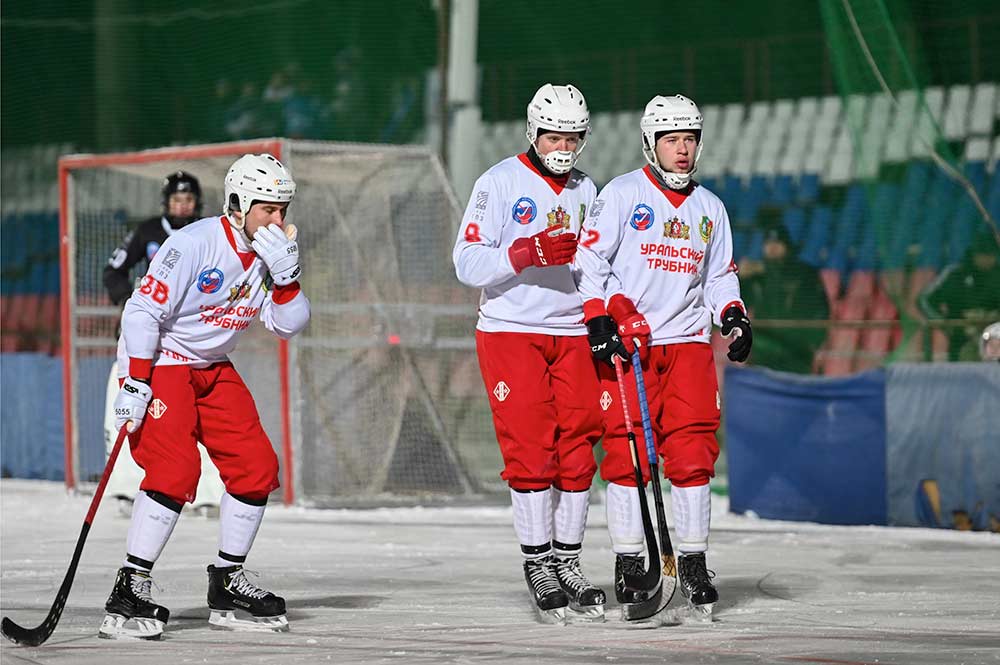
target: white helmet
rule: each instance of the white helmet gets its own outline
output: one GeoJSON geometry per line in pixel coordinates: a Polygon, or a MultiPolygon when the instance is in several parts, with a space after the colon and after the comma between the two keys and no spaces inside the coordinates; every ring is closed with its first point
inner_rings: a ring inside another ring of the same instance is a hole
{"type": "Polygon", "coordinates": [[[701,133],[703,118],[696,104],[690,99],[682,95],[678,94],[670,97],[659,95],[653,98],[646,106],[640,121],[643,144],[643,154],[649,163],[660,175],[670,188],[679,190],[687,187],[696,168],[703,146],[701,133]],[[655,150],[657,135],[664,132],[678,131],[689,130],[695,133],[698,138],[698,145],[691,170],[687,173],[677,173],[665,171],[658,163],[655,150]]]}
{"type": "Polygon", "coordinates": [[[246,153],[232,164],[224,182],[224,199],[223,214],[227,215],[230,209],[238,210],[242,215],[242,219],[236,220],[229,216],[230,223],[236,228],[242,230],[245,225],[246,215],[253,203],[257,201],[283,203],[290,203],[296,191],[296,185],[286,167],[272,155],[265,153],[257,155],[246,153]]]}
{"type": "Polygon", "coordinates": [[[572,85],[556,86],[546,83],[536,92],[527,108],[527,124],[526,135],[530,144],[534,145],[537,139],[539,130],[550,130],[560,132],[580,132],[580,141],[575,151],[552,151],[540,158],[547,169],[556,174],[567,174],[574,166],[579,154],[583,151],[589,129],[589,111],[582,93],[572,85]]]}

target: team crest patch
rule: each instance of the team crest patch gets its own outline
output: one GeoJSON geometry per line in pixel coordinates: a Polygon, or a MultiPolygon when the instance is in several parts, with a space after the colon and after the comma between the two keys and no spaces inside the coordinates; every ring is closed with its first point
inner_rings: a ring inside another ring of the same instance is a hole
{"type": "Polygon", "coordinates": [[[670,238],[690,240],[690,227],[676,216],[675,216],[664,223],[664,236],[670,238]]]}
{"type": "Polygon", "coordinates": [[[632,212],[630,220],[630,224],[634,229],[642,231],[651,228],[655,220],[655,216],[651,207],[645,204],[641,203],[636,205],[632,212]]]}
{"type": "Polygon", "coordinates": [[[150,404],[147,411],[153,418],[158,420],[163,416],[167,409],[167,405],[158,398],[155,398],[150,404]]]}
{"type": "Polygon", "coordinates": [[[603,411],[607,411],[611,404],[612,404],[613,400],[609,392],[606,389],[602,394],[600,400],[600,405],[603,411]]]}
{"type": "Polygon", "coordinates": [[[250,297],[251,287],[249,282],[244,282],[236,286],[230,288],[230,295],[228,299],[228,302],[232,303],[242,299],[246,299],[250,297]]]}
{"type": "Polygon", "coordinates": [[[218,292],[223,287],[224,276],[223,272],[217,268],[210,268],[202,271],[198,276],[197,287],[202,293],[210,294],[218,292]]]}
{"type": "Polygon", "coordinates": [[[546,213],[548,220],[547,228],[559,227],[569,229],[571,216],[560,204],[556,209],[546,213]]]}
{"type": "Polygon", "coordinates": [[[493,393],[500,402],[506,401],[505,400],[510,393],[510,389],[504,381],[500,381],[494,388],[493,393]]]}
{"type": "Polygon", "coordinates": [[[710,241],[714,226],[714,222],[706,216],[703,216],[699,224],[699,231],[701,239],[707,244],[710,241]]]}
{"type": "Polygon", "coordinates": [[[515,222],[524,225],[531,223],[537,217],[537,207],[534,201],[528,197],[521,197],[515,203],[512,208],[512,216],[515,222]]]}

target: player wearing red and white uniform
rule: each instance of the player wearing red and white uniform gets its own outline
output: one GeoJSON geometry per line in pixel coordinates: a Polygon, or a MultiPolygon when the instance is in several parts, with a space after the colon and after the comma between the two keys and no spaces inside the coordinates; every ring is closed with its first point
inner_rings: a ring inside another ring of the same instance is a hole
{"type": "Polygon", "coordinates": [[[528,151],[499,162],[477,179],[452,253],[459,281],[482,290],[476,336],[477,352],[504,464],[501,476],[510,486],[515,529],[524,559],[524,575],[542,621],[564,621],[567,606],[589,619],[603,619],[604,592],[589,582],[579,566],[591,484],[596,468],[593,447],[602,435],[597,374],[588,344],[573,259],[581,224],[597,190],[589,177],[574,167],[589,131],[589,112],[583,96],[575,87],[546,84],[536,92],[527,110],[528,151]]]}
{"type": "MultiPolygon", "coordinates": [[[[723,335],[739,334],[730,346],[729,359],[741,362],[747,359],[752,339],[734,263],[731,230],[725,206],[717,196],[691,179],[702,148],[702,117],[695,103],[682,95],[654,97],[646,107],[640,122],[646,166],[613,179],[600,193],[584,226],[576,261],[582,272],[580,284],[592,346],[601,363],[601,380],[612,401],[605,413],[606,429],[601,475],[609,484],[607,492],[608,524],[616,559],[616,588],[620,602],[637,602],[635,591],[624,586],[622,572],[641,568],[643,533],[623,414],[611,364],[614,353],[626,359],[637,346],[642,357],[649,406],[665,476],[671,481],[681,589],[694,605],[709,609],[718,598],[705,566],[710,520],[709,483],[719,451],[715,436],[720,420],[720,401],[710,338],[713,321],[721,326],[723,335]]],[[[625,382],[629,400],[637,399],[633,381],[625,382]]],[[[649,471],[645,456],[640,454],[647,479],[649,471]]],[[[634,431],[643,432],[638,416],[634,431]]]]}
{"type": "Polygon", "coordinates": [[[133,507],[125,560],[106,606],[107,615],[99,633],[103,637],[159,638],[170,612],[152,602],[150,572],[171,534],[184,502],[192,500],[201,470],[197,442],[204,444],[227,488],[220,504],[220,536],[216,562],[208,567],[210,623],[225,628],[287,629],[284,599],[257,587],[246,578],[242,566],[254,541],[270,492],[278,487],[278,461],[247,387],[228,359],[243,332],[259,317],[267,329],[286,340],[301,331],[310,319],[310,305],[299,284],[300,269],[295,227],[284,222],[296,186],[285,166],[269,154],[243,156],[232,165],[224,184],[224,215],[202,219],[171,234],[150,262],[149,270],[124,307],[118,362],[123,381],[115,403],[116,427],[127,425],[133,458],[146,472],[133,507]],[[237,618],[236,610],[250,612],[252,620],[237,618]]]}

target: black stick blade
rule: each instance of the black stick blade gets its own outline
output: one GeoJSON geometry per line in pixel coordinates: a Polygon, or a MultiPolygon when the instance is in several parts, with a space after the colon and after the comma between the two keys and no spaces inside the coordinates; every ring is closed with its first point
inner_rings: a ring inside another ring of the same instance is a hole
{"type": "Polygon", "coordinates": [[[35,647],[44,643],[51,635],[58,620],[58,615],[53,619],[50,611],[50,616],[38,627],[31,629],[25,628],[17,624],[5,616],[0,623],[0,630],[5,638],[18,645],[35,647]]]}

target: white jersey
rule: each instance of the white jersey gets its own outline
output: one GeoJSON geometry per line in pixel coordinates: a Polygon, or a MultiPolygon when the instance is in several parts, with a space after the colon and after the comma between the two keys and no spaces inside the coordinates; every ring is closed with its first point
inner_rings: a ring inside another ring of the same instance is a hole
{"type": "Polygon", "coordinates": [[[651,345],[688,342],[709,342],[712,322],[720,324],[721,313],[731,304],[742,304],[733,253],[731,228],[725,206],[717,196],[702,186],[696,184],[688,195],[668,189],[658,181],[648,166],[614,178],[599,194],[584,225],[575,261],[582,271],[580,290],[585,300],[598,299],[605,301],[617,293],[627,296],[645,318],[651,328],[651,345]]]}
{"type": "Polygon", "coordinates": [[[529,266],[516,275],[507,251],[515,240],[533,235],[550,227],[560,226],[577,236],[597,188],[589,177],[575,169],[562,179],[544,175],[531,163],[526,153],[500,161],[476,181],[453,251],[453,258],[458,279],[465,285],[482,288],[477,329],[486,332],[522,332],[569,336],[586,335],[582,312],[582,300],[577,288],[578,272],[571,264],[541,268],[529,266]]]}
{"type": "Polygon", "coordinates": [[[151,261],[147,273],[126,303],[122,317],[122,331],[118,346],[119,376],[148,374],[148,366],[187,364],[201,368],[227,359],[243,333],[258,316],[268,329],[286,340],[301,331],[310,319],[310,304],[297,283],[276,289],[270,282],[266,265],[253,251],[243,234],[235,231],[226,217],[209,217],[188,225],[170,235],[151,261]],[[137,366],[130,372],[130,359],[135,359],[137,366]]]}

